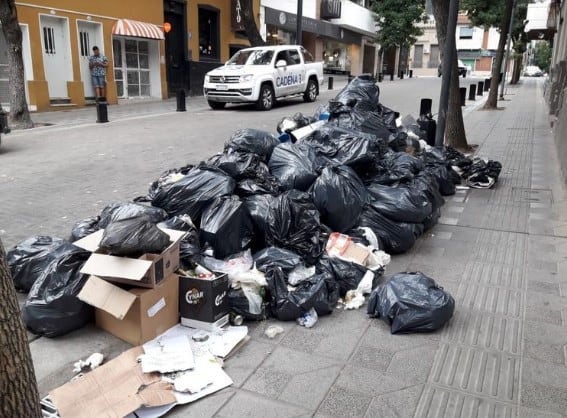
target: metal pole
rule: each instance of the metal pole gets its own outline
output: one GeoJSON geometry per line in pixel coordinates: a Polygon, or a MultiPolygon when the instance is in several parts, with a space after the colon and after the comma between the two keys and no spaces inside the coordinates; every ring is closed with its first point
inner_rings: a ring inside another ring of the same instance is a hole
{"type": "Polygon", "coordinates": [[[302,18],[303,0],[298,0],[297,7],[297,14],[296,19],[297,17],[296,28],[296,45],[302,45],[302,18]]]}
{"type": "Polygon", "coordinates": [[[447,32],[444,48],[442,70],[442,82],[439,107],[437,127],[435,142],[435,146],[442,146],[444,142],[444,136],[446,124],[446,117],[448,106],[450,88],[453,66],[455,48],[455,38],[458,9],[458,0],[450,0],[448,19],[447,32]]]}
{"type": "Polygon", "coordinates": [[[514,22],[514,18],[516,5],[516,0],[513,0],[512,13],[508,30],[508,34],[506,52],[505,56],[503,74],[502,83],[500,87],[500,99],[503,100],[504,98],[504,89],[506,81],[506,75],[508,64],[511,45],[512,35],[512,31],[514,22]]]}

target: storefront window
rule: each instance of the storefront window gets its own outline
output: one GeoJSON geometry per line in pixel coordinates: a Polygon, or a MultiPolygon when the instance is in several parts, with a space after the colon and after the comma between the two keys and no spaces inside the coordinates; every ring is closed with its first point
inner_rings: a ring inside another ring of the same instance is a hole
{"type": "Polygon", "coordinates": [[[220,35],[219,32],[219,10],[202,7],[199,7],[198,13],[199,33],[199,54],[200,58],[207,59],[216,60],[220,59],[219,42],[220,35]]]}
{"type": "Polygon", "coordinates": [[[295,44],[296,37],[295,33],[285,31],[276,27],[272,25],[267,25],[267,36],[266,43],[270,45],[291,45],[295,44]]]}
{"type": "Polygon", "coordinates": [[[328,72],[350,72],[351,66],[350,46],[342,43],[331,41],[326,41],[324,44],[323,60],[324,58],[324,69],[328,72]]]}
{"type": "Polygon", "coordinates": [[[129,97],[150,96],[151,91],[150,87],[149,52],[149,41],[143,40],[117,38],[113,40],[114,66],[114,73],[118,97],[129,97]]]}

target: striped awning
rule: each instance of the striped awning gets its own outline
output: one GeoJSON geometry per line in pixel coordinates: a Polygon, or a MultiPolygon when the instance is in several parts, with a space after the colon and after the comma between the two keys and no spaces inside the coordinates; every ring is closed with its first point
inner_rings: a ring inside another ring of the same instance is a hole
{"type": "Polygon", "coordinates": [[[113,35],[136,37],[155,39],[165,39],[162,28],[154,24],[143,22],[127,19],[119,19],[114,25],[112,31],[113,35]]]}

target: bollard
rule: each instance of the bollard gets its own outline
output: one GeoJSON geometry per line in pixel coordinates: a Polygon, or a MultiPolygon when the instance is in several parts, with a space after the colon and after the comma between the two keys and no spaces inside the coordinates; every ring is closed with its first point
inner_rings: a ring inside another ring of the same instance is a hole
{"type": "Polygon", "coordinates": [[[393,81],[394,79],[394,73],[392,73],[394,72],[390,73],[390,81],[393,81]]]}
{"type": "Polygon", "coordinates": [[[481,81],[479,81],[478,84],[477,91],[477,95],[479,96],[483,96],[484,87],[484,83],[481,81]]]}
{"type": "Polygon", "coordinates": [[[461,106],[466,106],[466,97],[467,91],[466,87],[460,87],[459,92],[460,92],[460,96],[461,106]]]}
{"type": "Polygon", "coordinates": [[[177,91],[176,95],[177,103],[177,107],[176,111],[178,112],[182,112],[186,111],[186,101],[185,90],[181,89],[177,91]]]}
{"type": "Polygon", "coordinates": [[[384,77],[383,78],[383,73],[380,72],[378,75],[378,82],[382,82],[384,77]]]}
{"type": "Polygon", "coordinates": [[[334,79],[333,77],[328,77],[328,90],[332,90],[333,89],[334,79]]]}
{"type": "Polygon", "coordinates": [[[96,104],[97,118],[97,123],[105,123],[109,122],[108,118],[108,114],[107,107],[108,104],[105,97],[101,97],[97,100],[96,104]]]}
{"type": "Polygon", "coordinates": [[[404,78],[404,73],[405,72],[401,71],[400,72],[399,78],[403,80],[404,78]]]}
{"type": "Polygon", "coordinates": [[[409,73],[409,78],[413,78],[413,70],[410,70],[409,73]]]}
{"type": "Polygon", "coordinates": [[[426,115],[430,115],[432,110],[432,99],[428,98],[422,98],[420,102],[420,106],[419,115],[421,116],[426,115]]]}
{"type": "Polygon", "coordinates": [[[470,87],[468,100],[473,101],[475,100],[476,92],[476,84],[471,84],[470,87]]]}
{"type": "Polygon", "coordinates": [[[484,84],[484,90],[485,92],[489,91],[490,87],[490,81],[491,83],[490,79],[485,79],[484,84]]]}
{"type": "Polygon", "coordinates": [[[8,114],[9,113],[2,109],[0,111],[0,133],[2,133],[7,134],[11,132],[11,130],[8,125],[8,114]]]}

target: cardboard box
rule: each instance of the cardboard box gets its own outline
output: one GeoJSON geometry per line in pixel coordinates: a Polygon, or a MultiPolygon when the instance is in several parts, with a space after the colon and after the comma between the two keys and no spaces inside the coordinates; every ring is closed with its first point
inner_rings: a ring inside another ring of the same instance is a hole
{"type": "Polygon", "coordinates": [[[84,238],[74,242],[74,245],[87,250],[93,253],[81,269],[81,273],[97,276],[113,282],[128,284],[133,286],[153,288],[179,268],[179,262],[180,241],[186,232],[162,228],[170,237],[171,245],[159,254],[145,254],[138,258],[119,257],[100,253],[99,245],[105,230],[100,230],[84,238]]]}
{"type": "Polygon", "coordinates": [[[209,330],[224,325],[228,320],[228,314],[230,310],[228,302],[229,280],[227,274],[218,275],[213,279],[204,279],[193,276],[181,276],[179,279],[179,304],[182,324],[188,326],[209,330]]]}
{"type": "Polygon", "coordinates": [[[96,326],[134,345],[140,345],[154,338],[179,323],[179,280],[176,274],[169,276],[153,289],[134,288],[125,290],[95,276],[90,277],[77,297],[96,308],[95,312],[96,326]]]}

